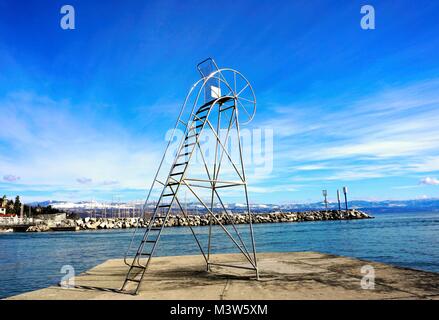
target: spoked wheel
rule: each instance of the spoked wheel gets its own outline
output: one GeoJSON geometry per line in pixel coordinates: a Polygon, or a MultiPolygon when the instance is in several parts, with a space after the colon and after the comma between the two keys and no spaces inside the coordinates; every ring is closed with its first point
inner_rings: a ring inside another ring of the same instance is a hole
{"type": "Polygon", "coordinates": [[[256,112],[256,98],[252,87],[248,80],[238,71],[231,69],[221,69],[214,74],[207,84],[215,85],[221,87],[221,96],[231,96],[235,99],[239,114],[239,123],[244,125],[250,123],[256,112]]]}
{"type": "Polygon", "coordinates": [[[215,62],[210,57],[196,66],[204,80],[202,87],[199,92],[203,91],[204,95],[204,102],[207,102],[212,99],[219,98],[222,96],[233,97],[236,102],[237,110],[239,114],[239,123],[244,124],[248,124],[253,118],[256,112],[256,98],[252,87],[247,79],[239,72],[230,68],[225,68],[219,69],[215,62]]]}

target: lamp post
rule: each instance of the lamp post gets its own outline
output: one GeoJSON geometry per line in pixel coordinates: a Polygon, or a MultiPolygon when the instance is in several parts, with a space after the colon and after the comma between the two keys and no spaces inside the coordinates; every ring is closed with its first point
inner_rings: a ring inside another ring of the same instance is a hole
{"type": "Polygon", "coordinates": [[[327,190],[322,190],[322,195],[323,193],[325,206],[326,212],[328,209],[327,194],[327,190]]]}
{"type": "Polygon", "coordinates": [[[343,191],[345,199],[345,204],[346,212],[348,212],[348,204],[347,197],[348,189],[347,187],[343,187],[343,191]]]}
{"type": "Polygon", "coordinates": [[[340,213],[341,209],[341,204],[340,197],[340,193],[339,189],[337,189],[337,194],[338,206],[338,210],[340,213]]]}

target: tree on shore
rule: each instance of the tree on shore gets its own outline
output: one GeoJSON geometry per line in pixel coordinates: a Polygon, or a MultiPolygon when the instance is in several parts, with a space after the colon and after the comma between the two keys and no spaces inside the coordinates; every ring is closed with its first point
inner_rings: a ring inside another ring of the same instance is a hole
{"type": "Polygon", "coordinates": [[[6,208],[6,212],[9,213],[13,213],[14,211],[14,201],[12,200],[8,200],[7,203],[6,208]]]}
{"type": "Polygon", "coordinates": [[[15,199],[14,206],[14,212],[16,215],[20,215],[21,208],[21,204],[20,197],[17,195],[15,199]]]}

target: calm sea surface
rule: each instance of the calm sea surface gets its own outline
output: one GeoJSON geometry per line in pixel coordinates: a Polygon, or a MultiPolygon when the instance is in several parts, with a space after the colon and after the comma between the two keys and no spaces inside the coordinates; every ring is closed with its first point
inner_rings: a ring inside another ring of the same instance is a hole
{"type": "MultiPolygon", "coordinates": [[[[375,219],[351,221],[336,221],[270,224],[259,224],[254,226],[258,252],[313,251],[349,256],[427,271],[439,272],[439,212],[386,213],[376,214],[375,219]]],[[[9,296],[57,284],[64,275],[60,272],[63,265],[72,265],[78,274],[108,259],[123,257],[131,236],[132,230],[109,230],[103,231],[61,232],[41,233],[0,233],[0,298],[9,296]]],[[[188,228],[167,228],[163,234],[157,250],[157,255],[180,255],[197,254],[199,251],[188,228]]],[[[214,231],[214,249],[218,252],[235,252],[233,245],[217,226],[214,231]]],[[[202,240],[206,240],[208,227],[196,227],[196,232],[200,234],[202,240]]],[[[239,226],[245,234],[244,226],[239,226]]]]}

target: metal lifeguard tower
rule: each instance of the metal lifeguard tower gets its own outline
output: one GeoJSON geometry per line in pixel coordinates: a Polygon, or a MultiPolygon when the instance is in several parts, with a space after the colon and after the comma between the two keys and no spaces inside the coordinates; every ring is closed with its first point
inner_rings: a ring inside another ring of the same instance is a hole
{"type": "Polygon", "coordinates": [[[206,262],[207,271],[211,266],[234,267],[254,270],[258,279],[258,271],[254,238],[243,157],[243,149],[240,137],[240,125],[248,123],[253,119],[256,109],[256,100],[254,92],[248,80],[238,71],[228,68],[219,68],[213,59],[209,58],[196,65],[201,77],[191,88],[184,102],[143,208],[143,218],[150,209],[151,217],[138,246],[134,245],[136,232],[141,229],[136,228],[124,261],[130,267],[120,291],[137,294],[143,278],[157,247],[161,235],[171,213],[179,212],[187,218],[188,212],[182,201],[188,192],[206,213],[209,220],[209,230],[206,243],[202,242],[192,226],[188,226],[206,262]],[[213,222],[219,227],[243,256],[246,265],[235,265],[213,262],[211,258],[213,222]],[[246,241],[230,218],[226,227],[218,218],[218,213],[228,217],[232,214],[222,199],[223,192],[230,190],[243,196],[244,211],[248,219],[249,234],[246,241]],[[208,152],[203,139],[207,137],[213,137],[208,152]],[[127,287],[131,283],[135,284],[134,291],[127,287]],[[234,145],[230,142],[233,136],[237,138],[234,145]]]}

